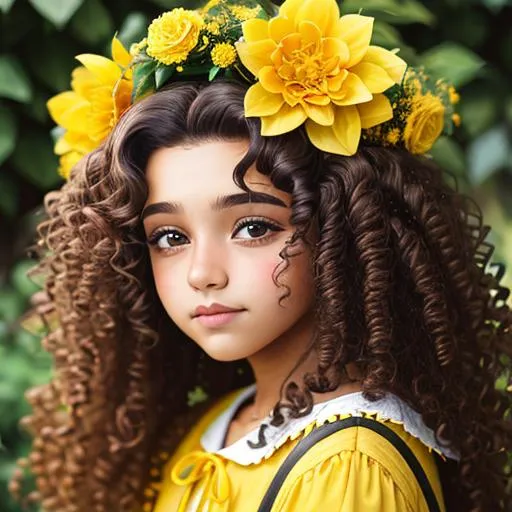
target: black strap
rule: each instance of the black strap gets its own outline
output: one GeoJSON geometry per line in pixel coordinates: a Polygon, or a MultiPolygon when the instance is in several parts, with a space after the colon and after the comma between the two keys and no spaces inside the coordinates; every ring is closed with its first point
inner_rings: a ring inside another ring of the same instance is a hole
{"type": "Polygon", "coordinates": [[[321,440],[343,429],[355,426],[368,428],[383,436],[398,450],[415,475],[426,500],[430,512],[440,512],[440,508],[427,476],[416,457],[404,441],[392,430],[382,423],[370,418],[360,417],[350,417],[323,425],[315,429],[295,446],[278,470],[267,491],[257,512],[270,512],[276,498],[287,476],[293,467],[306,452],[315,444],[321,440]]]}

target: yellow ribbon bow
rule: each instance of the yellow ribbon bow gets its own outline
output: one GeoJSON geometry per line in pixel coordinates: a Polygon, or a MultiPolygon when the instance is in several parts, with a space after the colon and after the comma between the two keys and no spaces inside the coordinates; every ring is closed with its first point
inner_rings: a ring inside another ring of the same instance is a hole
{"type": "Polygon", "coordinates": [[[193,489],[193,484],[205,478],[204,492],[203,492],[199,506],[197,510],[201,510],[206,500],[215,502],[219,504],[225,502],[229,497],[230,488],[228,475],[222,459],[218,456],[214,454],[197,450],[190,453],[182,457],[174,466],[171,472],[171,479],[176,485],[183,486],[188,486],[180,502],[178,512],[185,512],[193,489]]]}

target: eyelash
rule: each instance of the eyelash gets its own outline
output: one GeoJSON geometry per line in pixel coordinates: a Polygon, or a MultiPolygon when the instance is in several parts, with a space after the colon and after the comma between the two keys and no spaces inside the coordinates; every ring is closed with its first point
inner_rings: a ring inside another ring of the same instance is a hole
{"type": "MultiPolygon", "coordinates": [[[[237,223],[234,228],[234,232],[237,233],[248,226],[255,225],[260,225],[270,230],[270,233],[254,239],[242,239],[243,243],[252,247],[260,245],[272,238],[277,232],[283,231],[283,228],[274,223],[262,218],[247,218],[237,223]]],[[[163,236],[171,234],[177,234],[183,236],[177,229],[165,228],[158,229],[147,238],[147,243],[158,251],[166,253],[171,253],[177,251],[184,244],[180,244],[177,246],[165,247],[167,248],[158,247],[158,242],[163,236]]]]}

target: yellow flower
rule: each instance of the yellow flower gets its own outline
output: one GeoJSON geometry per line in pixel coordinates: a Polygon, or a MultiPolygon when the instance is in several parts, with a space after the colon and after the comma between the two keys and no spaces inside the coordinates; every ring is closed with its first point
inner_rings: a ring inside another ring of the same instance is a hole
{"type": "Polygon", "coordinates": [[[227,68],[236,61],[237,53],[233,45],[226,43],[219,43],[214,46],[211,52],[212,61],[215,66],[222,68],[227,68]]]}
{"type": "Polygon", "coordinates": [[[147,38],[145,37],[140,41],[136,43],[133,43],[130,47],[130,55],[134,57],[138,55],[143,50],[147,47],[147,38]]]}
{"type": "Polygon", "coordinates": [[[392,52],[370,44],[374,18],[358,15],[348,15],[341,17],[336,0],[286,0],[280,8],[279,15],[270,20],[252,19],[243,23],[244,40],[236,46],[243,65],[260,80],[248,90],[245,99],[245,112],[248,117],[260,117],[262,122],[262,135],[271,136],[288,132],[306,122],[306,129],[312,143],[321,150],[342,155],[351,155],[356,152],[363,128],[370,128],[392,118],[393,112],[389,101],[383,93],[396,83],[400,83],[406,68],[406,63],[392,52]]]}
{"type": "Polygon", "coordinates": [[[60,172],[66,177],[72,166],[83,156],[98,147],[107,136],[131,103],[131,97],[133,86],[132,73],[129,67],[131,56],[115,36],[112,42],[112,60],[99,55],[85,54],[76,57],[84,65],[72,71],[71,91],[66,91],[51,98],[47,104],[50,114],[56,123],[66,131],[59,139],[55,147],[55,153],[61,156],[60,172]]]}
{"type": "Polygon", "coordinates": [[[148,29],[148,43],[147,52],[149,56],[166,65],[176,64],[184,62],[193,48],[197,45],[200,31],[204,24],[203,19],[198,12],[177,8],[171,11],[164,13],[152,22],[148,29]]]}
{"type": "Polygon", "coordinates": [[[456,127],[460,127],[461,123],[461,117],[458,113],[454,113],[453,115],[452,113],[452,121],[456,127]]]}
{"type": "Polygon", "coordinates": [[[218,22],[214,21],[207,23],[206,26],[207,31],[213,35],[220,35],[220,26],[218,22]]]}
{"type": "Polygon", "coordinates": [[[250,8],[246,6],[238,5],[230,6],[230,11],[237,19],[241,21],[245,21],[254,18],[258,15],[260,11],[260,7],[250,8]]]}
{"type": "Polygon", "coordinates": [[[454,105],[455,104],[457,104],[460,100],[460,95],[458,94],[453,86],[450,86],[448,90],[449,93],[450,103],[454,105]]]}
{"type": "Polygon", "coordinates": [[[404,141],[406,149],[413,154],[424,154],[432,147],[434,143],[441,134],[444,126],[444,122],[445,108],[440,98],[430,93],[423,95],[419,95],[413,98],[410,112],[408,116],[404,132],[404,141]]]}

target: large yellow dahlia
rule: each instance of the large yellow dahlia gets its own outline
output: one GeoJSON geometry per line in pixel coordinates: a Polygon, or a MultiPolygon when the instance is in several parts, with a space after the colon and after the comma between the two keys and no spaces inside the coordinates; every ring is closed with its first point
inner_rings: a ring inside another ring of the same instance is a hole
{"type": "Polygon", "coordinates": [[[123,113],[130,105],[133,86],[132,73],[128,67],[132,58],[118,39],[114,38],[112,42],[112,60],[95,54],[83,54],[76,57],[84,65],[75,69],[72,74],[71,91],[66,91],[51,98],[47,104],[50,114],[58,125],[66,131],[56,143],[55,152],[61,156],[59,172],[66,180],[72,167],[85,155],[99,146],[111,131],[123,113]]]}
{"type": "Polygon", "coordinates": [[[369,128],[392,118],[393,112],[389,101],[383,93],[396,83],[400,83],[406,68],[406,63],[392,52],[370,44],[373,27],[373,18],[360,15],[341,16],[336,0],[286,0],[280,8],[279,15],[270,20],[252,19],[243,23],[244,41],[238,43],[237,48],[241,61],[259,81],[248,90],[245,99],[245,112],[248,117],[260,117],[262,122],[262,135],[271,136],[289,132],[305,122],[308,135],[313,144],[321,150],[342,155],[351,155],[356,152],[363,128],[369,128]]]}

